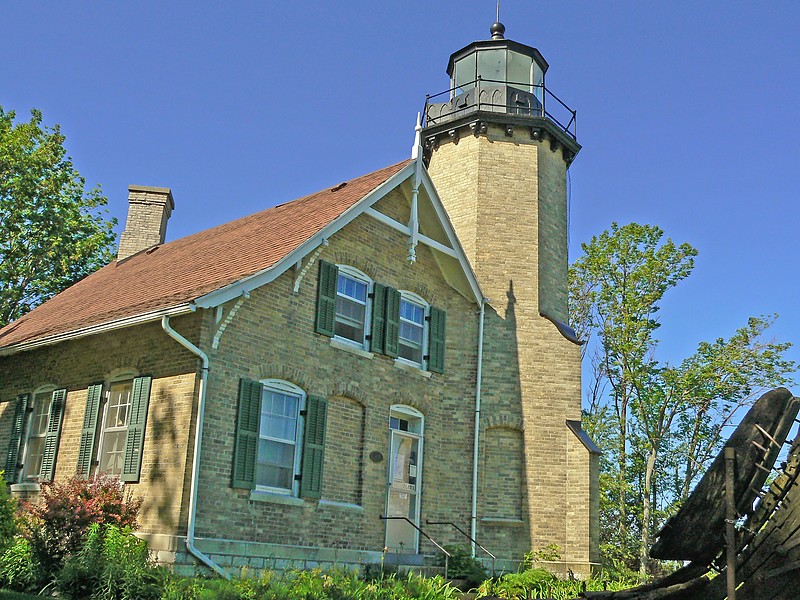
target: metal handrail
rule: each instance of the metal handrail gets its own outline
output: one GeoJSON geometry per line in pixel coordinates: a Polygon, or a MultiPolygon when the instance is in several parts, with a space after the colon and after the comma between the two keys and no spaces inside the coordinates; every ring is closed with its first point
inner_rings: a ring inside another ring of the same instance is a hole
{"type": "Polygon", "coordinates": [[[407,517],[401,516],[389,516],[379,515],[379,520],[403,520],[408,523],[424,536],[445,555],[445,567],[444,576],[447,580],[448,568],[448,562],[451,554],[446,550],[423,530],[411,520],[407,517]]]}
{"type": "Polygon", "coordinates": [[[492,561],[492,578],[495,574],[495,566],[496,556],[483,546],[477,540],[473,538],[456,524],[452,522],[448,522],[444,521],[440,522],[433,522],[426,519],[426,524],[431,525],[441,525],[439,524],[449,525],[453,527],[463,535],[468,538],[471,542],[482,550],[491,557],[492,561]]]}
{"type": "MultiPolygon", "coordinates": [[[[452,99],[455,92],[466,87],[474,86],[479,92],[481,84],[501,84],[536,90],[541,90],[541,115],[551,120],[573,139],[577,140],[577,111],[572,109],[543,84],[533,84],[529,82],[520,82],[484,79],[480,75],[477,79],[432,95],[427,95],[423,113],[425,117],[425,126],[431,125],[431,120],[435,123],[439,119],[428,119],[428,107],[432,100],[446,95],[448,99],[452,99]],[[571,116],[566,126],[550,112],[546,108],[548,97],[553,99],[571,116]]],[[[480,102],[480,93],[477,93],[475,103],[460,109],[454,110],[446,115],[448,117],[475,107],[479,110],[483,107],[494,108],[510,108],[505,104],[499,104],[480,102]]]]}

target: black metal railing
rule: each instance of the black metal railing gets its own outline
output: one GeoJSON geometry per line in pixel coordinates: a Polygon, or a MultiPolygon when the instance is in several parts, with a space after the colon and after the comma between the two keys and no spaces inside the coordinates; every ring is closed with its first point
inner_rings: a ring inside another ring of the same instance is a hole
{"type": "Polygon", "coordinates": [[[576,125],[577,111],[572,109],[542,84],[532,84],[528,82],[516,82],[484,79],[479,76],[475,81],[467,82],[456,88],[452,88],[436,94],[426,96],[424,111],[424,127],[447,122],[465,114],[478,111],[497,112],[542,117],[549,119],[574,140],[577,139],[576,125]],[[498,91],[498,86],[508,86],[507,90],[525,93],[534,102],[528,105],[509,102],[507,97],[500,103],[483,98],[482,92],[498,91]],[[442,110],[437,116],[430,113],[433,106],[439,106],[442,110]],[[473,98],[469,98],[470,93],[474,91],[473,98]]]}
{"type": "Polygon", "coordinates": [[[379,515],[379,520],[404,520],[431,542],[440,552],[444,554],[445,558],[444,577],[447,578],[448,574],[448,564],[451,554],[438,543],[433,538],[410,519],[408,517],[400,516],[389,516],[379,515]]]}
{"type": "Polygon", "coordinates": [[[469,540],[473,544],[479,548],[491,558],[492,563],[491,574],[493,578],[495,575],[495,566],[496,556],[487,549],[456,524],[452,522],[442,521],[435,521],[426,520],[426,525],[448,525],[454,528],[469,540]]]}

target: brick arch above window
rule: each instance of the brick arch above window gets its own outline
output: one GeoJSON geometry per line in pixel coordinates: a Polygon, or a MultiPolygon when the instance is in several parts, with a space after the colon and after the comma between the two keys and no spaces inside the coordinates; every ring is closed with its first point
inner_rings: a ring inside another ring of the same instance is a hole
{"type": "Polygon", "coordinates": [[[515,415],[503,414],[487,416],[483,422],[483,429],[487,430],[495,428],[506,428],[524,432],[525,427],[522,418],[515,415]]]}
{"type": "Polygon", "coordinates": [[[340,266],[347,265],[355,268],[362,272],[365,276],[374,281],[378,278],[378,268],[376,264],[368,260],[363,256],[350,252],[335,250],[334,253],[335,262],[340,266]]]}
{"type": "Polygon", "coordinates": [[[293,384],[305,390],[309,390],[308,380],[305,371],[287,365],[279,364],[269,364],[260,366],[258,380],[274,379],[283,380],[293,384]]]}
{"type": "Polygon", "coordinates": [[[341,382],[332,386],[328,394],[328,398],[335,397],[344,397],[359,403],[363,406],[366,407],[368,403],[368,398],[365,392],[352,382],[341,382]]]}

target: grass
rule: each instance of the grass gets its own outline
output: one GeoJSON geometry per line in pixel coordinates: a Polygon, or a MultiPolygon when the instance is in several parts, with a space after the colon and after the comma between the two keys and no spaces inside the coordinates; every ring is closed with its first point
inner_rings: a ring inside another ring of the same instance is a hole
{"type": "Polygon", "coordinates": [[[40,599],[40,596],[9,591],[0,590],[0,600],[21,600],[40,599]]]}

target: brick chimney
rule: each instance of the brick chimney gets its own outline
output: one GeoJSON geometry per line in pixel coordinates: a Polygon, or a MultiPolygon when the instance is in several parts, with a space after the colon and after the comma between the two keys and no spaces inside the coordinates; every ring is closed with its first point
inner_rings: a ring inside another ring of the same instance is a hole
{"type": "Polygon", "coordinates": [[[167,222],[174,207],[174,202],[170,188],[130,185],[129,190],[129,206],[126,227],[120,238],[117,260],[122,260],[141,251],[156,245],[163,244],[165,240],[167,222]]]}

